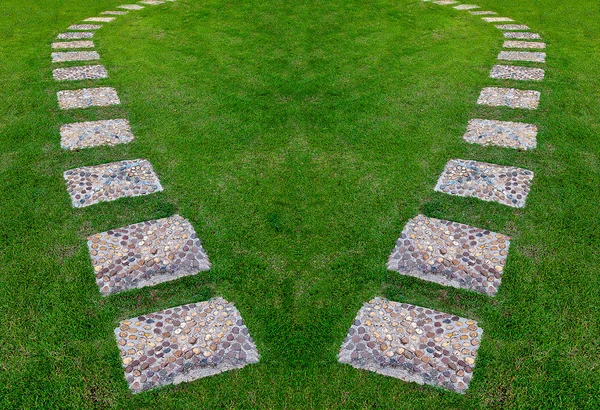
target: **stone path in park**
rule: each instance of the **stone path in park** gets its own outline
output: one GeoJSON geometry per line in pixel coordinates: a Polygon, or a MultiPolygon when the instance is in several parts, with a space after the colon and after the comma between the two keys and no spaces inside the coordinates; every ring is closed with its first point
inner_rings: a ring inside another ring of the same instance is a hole
{"type": "MultiPolygon", "coordinates": [[[[341,348],[338,359],[355,367],[414,382],[433,385],[462,393],[466,391],[472,377],[482,332],[476,321],[426,308],[375,298],[360,309],[341,348]]],[[[404,275],[439,284],[481,293],[493,297],[499,291],[509,252],[510,238],[504,234],[454,221],[441,220],[419,215],[407,222],[388,260],[388,269],[404,275]]],[[[510,23],[494,25],[503,33],[505,51],[500,52],[498,59],[512,64],[497,64],[492,67],[489,76],[492,84],[481,91],[477,104],[493,107],[497,110],[536,110],[540,103],[541,93],[535,89],[521,88],[523,83],[534,85],[546,77],[543,68],[530,65],[545,63],[547,53],[539,51],[515,51],[515,49],[540,50],[547,48],[544,42],[527,40],[543,40],[539,34],[530,32],[530,27],[490,10],[479,10],[479,5],[459,3],[453,0],[437,0],[430,3],[446,6],[480,17],[484,23],[510,23]],[[519,88],[496,86],[498,79],[519,88]],[[527,67],[514,63],[528,62],[527,67]]],[[[511,207],[521,208],[525,206],[534,175],[532,171],[510,165],[501,165],[481,162],[470,159],[451,159],[446,165],[434,189],[439,192],[462,197],[470,197],[511,207]]],[[[475,118],[470,120],[463,138],[468,143],[510,149],[527,150],[536,149],[538,129],[534,124],[488,118],[475,118]]]]}
{"type": "MultiPolygon", "coordinates": [[[[239,313],[233,304],[221,298],[171,308],[121,322],[115,333],[127,382],[131,390],[136,393],[163,385],[189,381],[245,366],[259,361],[259,354],[239,313]]],[[[209,270],[211,266],[207,255],[190,221],[178,214],[167,218],[136,223],[88,236],[88,247],[91,261],[90,278],[94,277],[102,296],[150,286],[209,270]]],[[[90,82],[109,79],[108,69],[97,61],[101,59],[92,40],[98,30],[133,11],[145,9],[139,4],[124,4],[100,13],[104,17],[92,16],[58,34],[51,46],[52,50],[69,50],[52,52],[53,76],[59,85],[75,84],[72,88],[58,90],[57,95],[58,107],[63,110],[80,110],[98,107],[97,115],[102,117],[102,108],[121,104],[117,90],[110,86],[89,87],[90,82]],[[79,62],[84,65],[59,66],[71,62],[79,62]],[[76,85],[84,80],[85,88],[76,85]]],[[[81,167],[65,171],[66,190],[75,209],[124,198],[153,194],[164,190],[150,162],[143,158],[81,167]]],[[[123,118],[98,119],[60,125],[60,147],[71,152],[85,149],[131,143],[135,138],[128,120],[123,118]]],[[[145,0],[138,3],[153,6],[176,0],[145,0]]],[[[76,116],[86,117],[83,111],[76,116]]]]}

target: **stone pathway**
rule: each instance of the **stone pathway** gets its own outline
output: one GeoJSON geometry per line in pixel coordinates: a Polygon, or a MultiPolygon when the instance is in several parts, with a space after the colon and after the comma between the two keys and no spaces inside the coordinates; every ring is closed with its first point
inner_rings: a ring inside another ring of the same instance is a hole
{"type": "Polygon", "coordinates": [[[108,77],[108,73],[104,66],[100,65],[94,65],[90,66],[80,66],[64,68],[54,69],[53,72],[53,76],[55,80],[60,81],[70,80],[71,81],[78,80],[101,79],[108,77]]]}
{"type": "Polygon", "coordinates": [[[479,119],[471,119],[467,127],[467,132],[463,135],[463,139],[468,142],[486,146],[491,145],[509,148],[527,150],[536,148],[537,127],[535,125],[523,123],[503,121],[479,119]]]}
{"type": "Polygon", "coordinates": [[[233,304],[222,298],[216,298],[208,301],[190,304],[164,310],[120,322],[120,326],[114,330],[127,382],[131,390],[136,393],[164,385],[187,382],[229,370],[242,368],[248,364],[259,362],[259,353],[239,312],[233,304]]]}
{"type": "Polygon", "coordinates": [[[526,67],[516,66],[495,65],[492,69],[490,73],[490,78],[501,79],[507,79],[529,81],[536,80],[534,81],[539,81],[543,80],[545,73],[543,69],[526,67]]]}
{"type": "Polygon", "coordinates": [[[115,90],[110,87],[100,87],[98,88],[87,88],[76,90],[64,90],[57,93],[59,107],[62,109],[69,109],[88,108],[94,106],[100,107],[120,104],[120,100],[115,90]]]}
{"type": "Polygon", "coordinates": [[[536,52],[514,51],[501,51],[498,56],[498,60],[517,61],[542,62],[541,63],[545,62],[546,57],[546,53],[542,52],[536,52]]]}
{"type": "Polygon", "coordinates": [[[359,311],[345,339],[338,357],[339,362],[349,364],[356,368],[375,372],[407,381],[437,386],[461,393],[466,391],[471,380],[476,357],[483,332],[476,321],[429,309],[408,304],[395,302],[380,298],[375,298],[363,306],[359,311]]]}
{"type": "Polygon", "coordinates": [[[73,51],[69,52],[55,52],[51,54],[52,62],[56,63],[58,62],[81,61],[85,61],[96,60],[100,59],[100,55],[94,51],[73,51]]]}
{"type": "Polygon", "coordinates": [[[508,40],[504,42],[503,47],[506,48],[514,48],[535,49],[544,49],[546,48],[546,44],[542,42],[520,41],[510,40],[508,40]]]}
{"type": "Polygon", "coordinates": [[[88,246],[98,285],[102,294],[107,295],[131,289],[145,287],[172,280],[185,276],[194,275],[201,271],[209,270],[210,264],[207,256],[190,222],[178,215],[167,218],[140,223],[108,231],[88,237],[88,246]]]}
{"type": "Polygon", "coordinates": [[[487,87],[482,90],[476,104],[498,107],[520,108],[523,109],[537,109],[540,97],[540,92],[532,90],[521,90],[510,88],[487,87]]]}
{"type": "Polygon", "coordinates": [[[61,140],[61,148],[71,150],[101,146],[111,146],[124,143],[128,143],[134,140],[134,136],[130,128],[129,122],[124,119],[117,119],[113,120],[105,120],[74,123],[62,125],[60,130],[61,140]]]}
{"type": "Polygon", "coordinates": [[[51,47],[54,49],[61,49],[84,48],[93,48],[95,47],[93,41],[72,41],[68,42],[56,42],[52,43],[51,47]]]}

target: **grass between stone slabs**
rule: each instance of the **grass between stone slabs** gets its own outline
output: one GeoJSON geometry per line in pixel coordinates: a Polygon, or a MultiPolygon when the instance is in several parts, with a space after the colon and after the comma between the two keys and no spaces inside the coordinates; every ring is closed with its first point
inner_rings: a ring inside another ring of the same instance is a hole
{"type": "Polygon", "coordinates": [[[542,83],[490,79],[489,74],[505,41],[501,32],[478,16],[418,0],[315,2],[181,0],[133,11],[96,31],[93,40],[110,77],[101,80],[60,83],[52,79],[52,70],[82,63],[51,63],[51,44],[68,26],[123,4],[112,0],[4,0],[0,6],[1,53],[0,176],[0,408],[448,408],[600,408],[599,282],[600,122],[600,22],[593,18],[596,1],[480,1],[475,4],[529,26],[547,43],[547,63],[514,63],[547,70],[542,83]],[[174,306],[205,300],[220,295],[238,307],[262,356],[258,364],[196,381],[132,396],[124,378],[113,330],[120,320],[174,306]],[[377,295],[476,319],[484,332],[469,391],[463,395],[393,379],[337,363],[336,355],[361,304],[377,295]],[[177,213],[191,221],[213,263],[210,272],[104,298],[98,292],[86,246],[87,235],[177,213]],[[407,220],[421,213],[511,235],[509,259],[495,299],[386,271],[386,261],[407,220]],[[136,158],[149,159],[160,178],[164,192],[76,209],[72,209],[62,174],[68,169],[136,158]],[[434,192],[434,186],[447,161],[455,157],[523,168],[536,172],[525,209],[434,192]],[[461,138],[471,117],[538,124],[538,148],[522,151],[467,144],[461,138]],[[136,139],[131,144],[71,151],[60,149],[60,124],[116,118],[128,118],[136,139]],[[123,104],[118,106],[64,111],[57,109],[56,91],[87,87],[115,87],[123,104]],[[524,111],[475,104],[483,87],[507,87],[542,91],[540,109],[524,111]]]}

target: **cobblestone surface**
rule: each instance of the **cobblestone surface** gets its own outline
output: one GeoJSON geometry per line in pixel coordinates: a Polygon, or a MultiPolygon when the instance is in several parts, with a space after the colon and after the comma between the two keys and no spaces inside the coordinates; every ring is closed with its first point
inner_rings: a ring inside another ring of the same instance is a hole
{"type": "Polygon", "coordinates": [[[537,126],[530,124],[514,122],[479,119],[472,119],[469,122],[466,132],[463,137],[465,141],[482,145],[492,145],[517,149],[531,149],[536,148],[537,126]]]}
{"type": "Polygon", "coordinates": [[[56,63],[58,62],[81,61],[85,61],[96,60],[100,59],[100,55],[95,51],[72,51],[68,52],[54,52],[51,54],[52,62],[56,63]]]}
{"type": "Polygon", "coordinates": [[[105,15],[125,15],[129,12],[125,11],[105,11],[100,13],[100,14],[105,15]]]}
{"type": "Polygon", "coordinates": [[[58,91],[57,94],[59,107],[62,109],[66,109],[87,108],[93,106],[107,106],[120,104],[119,98],[115,90],[110,87],[101,87],[97,88],[86,88],[78,90],[70,90],[58,91]]]}
{"type": "Polygon", "coordinates": [[[498,58],[499,60],[514,61],[544,62],[545,62],[546,56],[546,52],[536,52],[514,51],[503,51],[499,53],[498,58]]]}
{"type": "Polygon", "coordinates": [[[545,49],[547,45],[543,42],[520,41],[508,40],[504,42],[503,47],[506,48],[515,48],[536,49],[545,49]]]}
{"type": "Polygon", "coordinates": [[[64,173],[68,192],[71,197],[73,207],[80,208],[102,202],[112,201],[120,198],[146,195],[162,191],[161,185],[149,162],[145,160],[128,160],[95,166],[86,167],[69,170],[64,173]]]}
{"type": "Polygon", "coordinates": [[[80,30],[84,31],[91,30],[96,30],[101,28],[102,26],[103,25],[83,24],[79,24],[75,25],[72,25],[67,28],[69,30],[80,30]]]}
{"type": "Polygon", "coordinates": [[[447,5],[456,4],[459,2],[452,0],[441,0],[437,1],[432,2],[439,5],[447,5]]]}
{"type": "Polygon", "coordinates": [[[166,3],[164,2],[166,1],[156,0],[143,0],[139,2],[140,4],[153,5],[158,5],[166,3]]]}
{"type": "Polygon", "coordinates": [[[115,20],[115,18],[113,17],[91,17],[83,20],[85,22],[98,22],[109,23],[115,20]]]}
{"type": "Polygon", "coordinates": [[[90,66],[80,66],[64,68],[54,69],[53,74],[54,79],[58,81],[72,81],[76,80],[97,79],[102,79],[108,77],[108,73],[104,66],[100,65],[92,65],[90,66]]]}
{"type": "Polygon", "coordinates": [[[530,189],[531,182],[533,178],[533,172],[519,168],[486,163],[468,160],[455,159],[448,162],[435,187],[436,191],[463,197],[474,197],[486,201],[497,202],[508,206],[520,208],[525,206],[525,202],[530,189]]]}
{"type": "Polygon", "coordinates": [[[96,278],[96,282],[102,294],[107,295],[131,289],[145,287],[172,280],[185,276],[194,275],[201,271],[209,270],[210,264],[207,255],[190,222],[178,215],[167,218],[140,223],[108,231],[88,237],[88,247],[96,278]]]}
{"type": "Polygon", "coordinates": [[[126,5],[121,5],[116,7],[119,8],[129,10],[140,10],[144,8],[145,7],[133,4],[124,4],[126,5]]]}
{"type": "Polygon", "coordinates": [[[531,29],[529,27],[525,25],[513,24],[506,24],[502,25],[496,25],[496,29],[497,28],[501,30],[527,30],[531,29]]]}
{"type": "Polygon", "coordinates": [[[375,298],[363,306],[359,311],[343,343],[338,359],[342,363],[347,363],[356,368],[368,370],[407,381],[436,386],[463,393],[468,389],[482,335],[482,330],[475,321],[426,308],[391,301],[381,298],[375,298]]]}
{"type": "Polygon", "coordinates": [[[504,32],[503,34],[505,38],[518,39],[541,39],[541,37],[538,33],[526,32],[504,32]]]}
{"type": "Polygon", "coordinates": [[[517,66],[495,65],[492,69],[490,73],[490,78],[501,79],[524,80],[531,80],[539,81],[543,80],[545,73],[543,69],[526,67],[517,66]]]}
{"type": "Polygon", "coordinates": [[[470,10],[479,8],[481,7],[477,5],[465,4],[460,4],[462,5],[454,6],[454,9],[459,10],[470,10]]]}
{"type": "Polygon", "coordinates": [[[52,48],[55,49],[62,49],[85,48],[94,48],[94,45],[93,41],[89,41],[85,40],[83,41],[78,41],[60,42],[56,42],[52,43],[52,48]]]}
{"type": "Polygon", "coordinates": [[[93,32],[64,32],[66,33],[62,33],[58,34],[57,39],[92,39],[95,33],[93,32]]]}
{"type": "Polygon", "coordinates": [[[503,106],[511,108],[532,109],[537,109],[540,97],[540,92],[532,90],[522,90],[507,88],[488,87],[482,90],[477,102],[478,104],[498,107],[503,106]]]}
{"type": "Polygon", "coordinates": [[[469,13],[473,15],[495,15],[498,13],[491,11],[473,11],[469,13]]]}
{"type": "Polygon", "coordinates": [[[222,298],[216,298],[208,301],[190,304],[164,310],[120,322],[120,326],[114,330],[125,374],[125,378],[131,390],[135,393],[164,385],[187,382],[226,371],[241,368],[249,364],[258,362],[259,354],[239,312],[233,304],[222,298]]]}
{"type": "Polygon", "coordinates": [[[510,22],[514,21],[513,19],[504,17],[483,17],[482,20],[484,20],[486,22],[510,22]]]}
{"type": "Polygon", "coordinates": [[[100,146],[112,146],[117,144],[133,142],[134,137],[128,121],[124,119],[116,119],[114,120],[106,120],[87,122],[81,122],[62,125],[60,130],[61,140],[61,147],[64,149],[72,150],[100,146]]]}

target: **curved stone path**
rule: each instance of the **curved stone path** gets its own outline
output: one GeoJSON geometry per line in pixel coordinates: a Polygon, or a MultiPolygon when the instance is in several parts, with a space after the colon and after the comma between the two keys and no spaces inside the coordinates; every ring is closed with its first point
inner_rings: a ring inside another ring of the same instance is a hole
{"type": "MultiPolygon", "coordinates": [[[[463,393],[468,389],[483,331],[475,321],[421,307],[375,298],[361,308],[342,345],[338,360],[356,367],[408,381],[432,385],[463,393]]],[[[510,238],[505,235],[455,222],[435,219],[419,214],[407,223],[388,261],[388,268],[401,274],[444,285],[494,296],[500,287],[509,250],[510,238]]],[[[458,196],[473,197],[513,207],[524,207],[533,177],[532,171],[511,166],[498,165],[463,159],[450,159],[435,186],[436,191],[458,196]]],[[[537,126],[524,123],[477,118],[470,120],[463,138],[466,142],[483,146],[492,145],[509,149],[529,150],[536,148],[537,126]]],[[[535,90],[494,87],[486,87],[481,92],[476,104],[513,109],[538,109],[541,93],[535,90]]],[[[525,40],[541,40],[540,34],[528,32],[529,27],[521,24],[499,24],[495,27],[502,31],[505,40],[502,48],[539,50],[547,48],[545,42],[525,40]]],[[[494,65],[490,72],[490,79],[508,79],[518,81],[543,81],[545,73],[543,69],[513,65],[494,65]]],[[[545,51],[500,51],[497,60],[545,63],[545,51]]],[[[498,16],[495,11],[477,10],[468,12],[488,23],[514,23],[513,18],[498,16]]],[[[431,1],[438,5],[453,5],[454,9],[467,11],[481,8],[472,4],[460,4],[453,0],[431,1]]]]}
{"type": "MultiPolygon", "coordinates": [[[[220,297],[207,301],[166,309],[121,322],[115,332],[127,383],[134,393],[164,385],[190,381],[258,362],[259,354],[239,312],[233,304],[220,297]]],[[[211,266],[208,257],[191,223],[178,214],[168,218],[138,223],[88,236],[88,247],[93,271],[100,293],[104,296],[136,288],[142,288],[208,270],[211,266]]],[[[129,197],[152,194],[163,190],[158,177],[149,161],[141,158],[73,169],[63,172],[73,207],[79,208],[129,197]]],[[[51,46],[52,50],[75,50],[52,52],[52,65],[75,61],[90,62],[94,65],[60,67],[53,69],[53,78],[61,83],[109,78],[106,67],[97,63],[100,58],[91,39],[97,30],[132,11],[145,9],[141,4],[125,4],[100,14],[113,17],[91,17],[84,19],[83,23],[69,26],[66,32],[58,34],[51,46]]],[[[60,128],[61,147],[66,150],[92,149],[96,147],[130,143],[135,139],[127,119],[119,118],[63,124],[60,128]]],[[[120,105],[119,93],[112,87],[98,87],[61,90],[57,92],[58,107],[64,110],[120,105]]],[[[145,0],[138,3],[145,5],[157,5],[176,0],[145,0]]]]}

